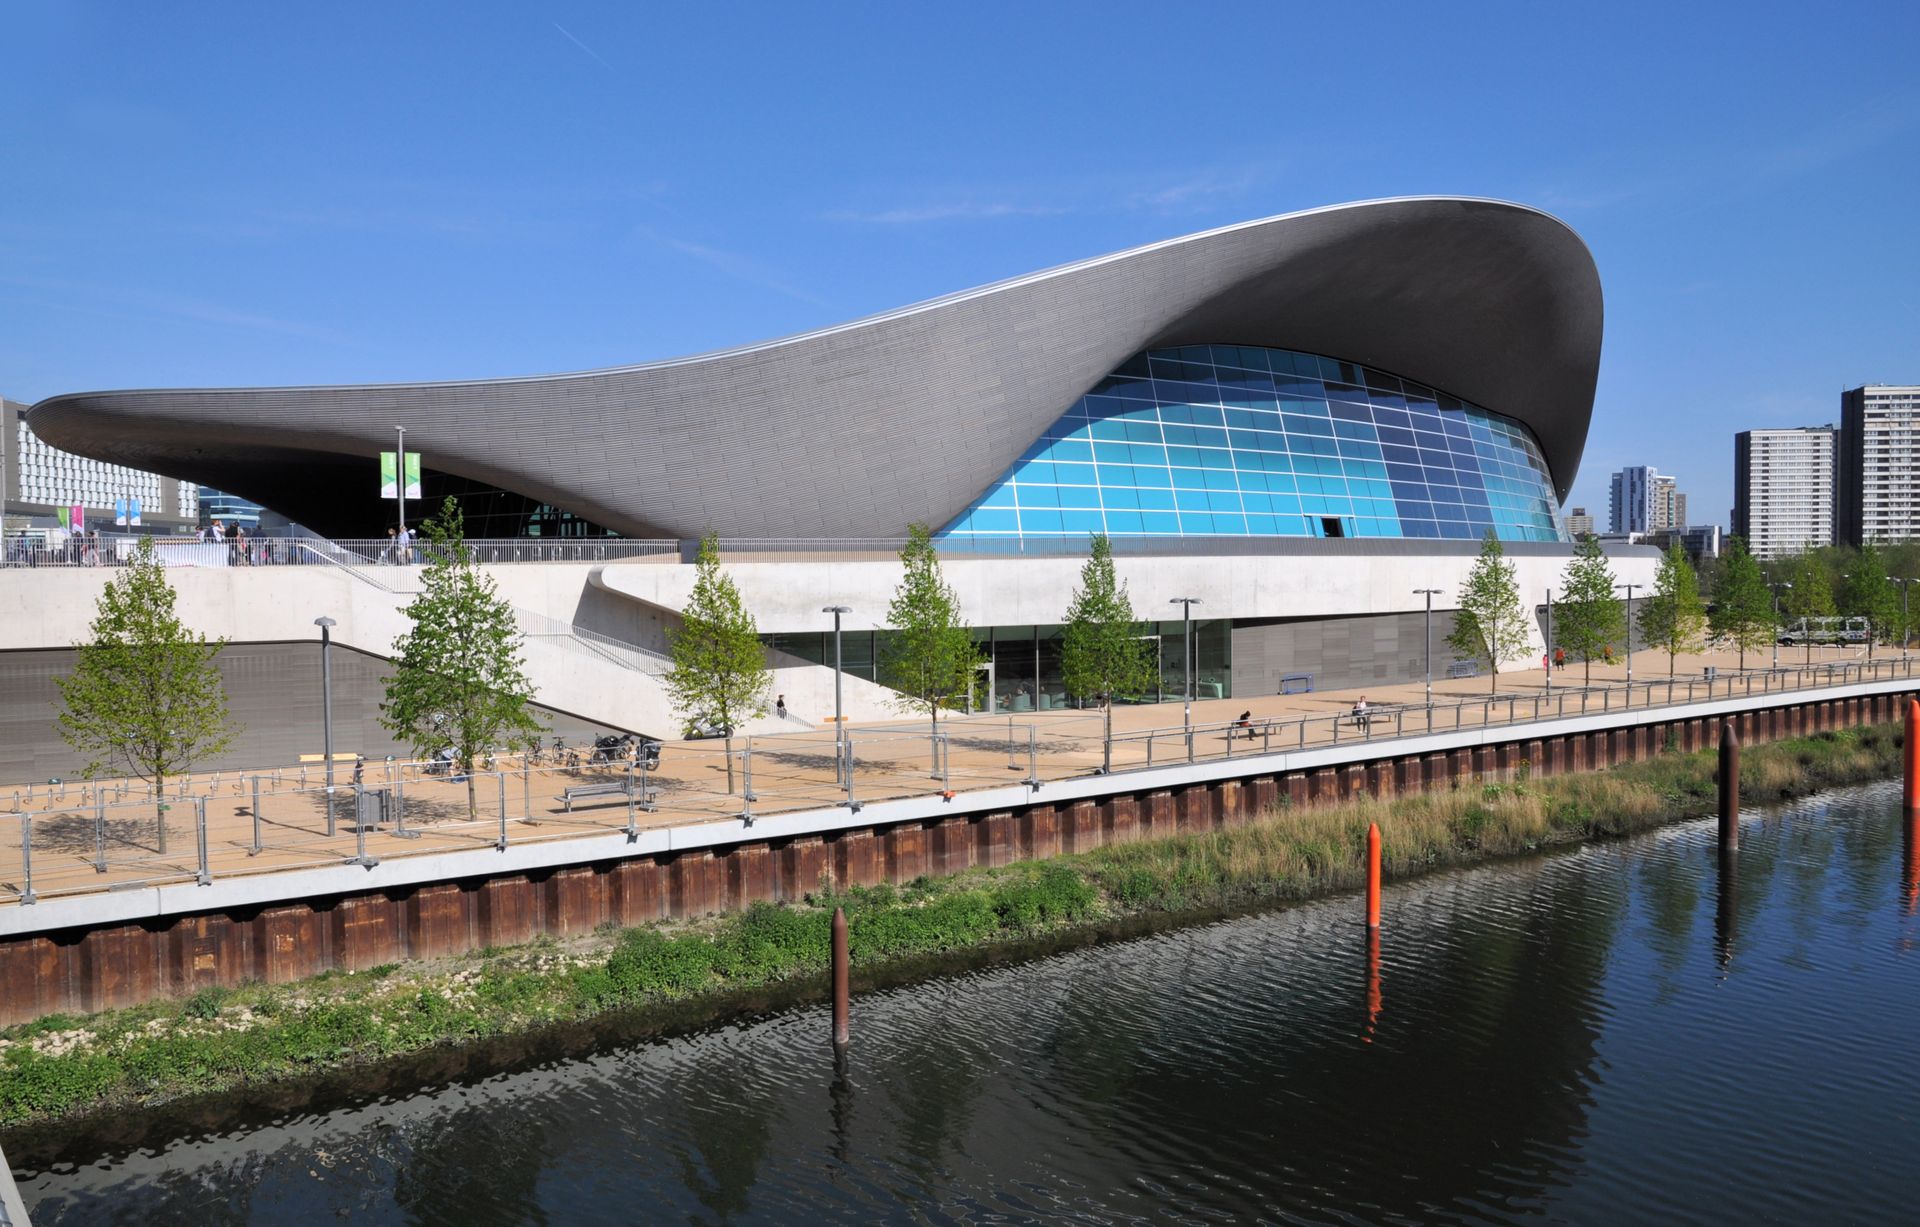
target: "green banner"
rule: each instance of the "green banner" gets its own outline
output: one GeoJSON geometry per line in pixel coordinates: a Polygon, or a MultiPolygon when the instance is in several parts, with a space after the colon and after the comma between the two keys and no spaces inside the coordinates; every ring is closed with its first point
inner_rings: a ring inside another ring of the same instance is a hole
{"type": "MultiPolygon", "coordinates": [[[[405,456],[406,482],[404,494],[399,497],[416,500],[421,499],[421,455],[416,452],[407,452],[405,456]]],[[[382,451],[380,456],[381,499],[396,499],[396,452],[382,451]]]]}

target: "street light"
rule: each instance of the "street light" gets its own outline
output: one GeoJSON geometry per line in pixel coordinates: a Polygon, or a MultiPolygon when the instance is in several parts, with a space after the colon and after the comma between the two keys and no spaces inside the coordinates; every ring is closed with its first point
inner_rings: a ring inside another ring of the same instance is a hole
{"type": "MultiPolygon", "coordinates": [[[[1867,663],[1871,666],[1874,640],[1874,630],[1873,621],[1870,615],[1864,619],[1868,622],[1867,647],[1867,663]]],[[[1849,574],[1842,577],[1850,585],[1857,581],[1864,581],[1871,577],[1860,575],[1849,574]]],[[[1841,635],[1844,641],[1844,623],[1841,635]]]]}
{"type": "Polygon", "coordinates": [[[1546,623],[1544,639],[1545,652],[1543,658],[1546,676],[1545,689],[1550,693],[1553,680],[1553,613],[1552,592],[1550,586],[1546,590],[1546,623]]]}
{"type": "Polygon", "coordinates": [[[1910,578],[1891,578],[1890,582],[1900,585],[1902,597],[1902,618],[1901,622],[1902,640],[1901,646],[1902,658],[1906,658],[1908,651],[1909,630],[1907,586],[1916,581],[1910,578]]]}
{"type": "Polygon", "coordinates": [[[832,613],[834,620],[834,686],[836,741],[836,781],[844,784],[845,756],[845,741],[842,699],[842,658],[841,619],[843,615],[851,612],[850,606],[836,605],[823,608],[822,612],[832,613]]]}
{"type": "Polygon", "coordinates": [[[323,746],[325,761],[326,794],[330,813],[334,791],[334,762],[331,728],[330,629],[338,624],[333,618],[322,616],[314,620],[314,625],[320,628],[323,684],[323,746]]]}
{"type": "Polygon", "coordinates": [[[1192,727],[1191,708],[1194,696],[1191,642],[1191,606],[1202,603],[1199,598],[1180,597],[1170,599],[1169,604],[1182,604],[1185,621],[1183,645],[1183,673],[1184,723],[1189,741],[1189,752],[1191,757],[1191,731],[1192,727]]]}
{"type": "Polygon", "coordinates": [[[1775,629],[1773,652],[1773,669],[1777,671],[1779,667],[1779,644],[1780,638],[1779,595],[1782,590],[1792,590],[1793,586],[1791,582],[1782,581],[1768,585],[1773,591],[1773,605],[1775,629]]]}
{"type": "Polygon", "coordinates": [[[1431,633],[1432,598],[1442,590],[1434,588],[1413,589],[1414,594],[1425,596],[1425,691],[1426,705],[1430,712],[1432,705],[1431,650],[1432,646],[1431,633]]]}
{"type": "Polygon", "coordinates": [[[1629,690],[1627,702],[1631,703],[1632,669],[1632,647],[1633,615],[1632,602],[1634,589],[1645,585],[1627,583],[1613,585],[1616,589],[1624,587],[1627,591],[1625,615],[1626,633],[1626,680],[1629,690]]]}

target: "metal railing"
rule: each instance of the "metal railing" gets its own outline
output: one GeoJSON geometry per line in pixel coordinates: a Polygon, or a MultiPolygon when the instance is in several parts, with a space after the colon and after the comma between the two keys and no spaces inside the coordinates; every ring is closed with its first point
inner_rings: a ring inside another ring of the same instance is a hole
{"type": "MultiPolygon", "coordinates": [[[[164,565],[207,567],[334,565],[354,567],[413,566],[424,562],[432,546],[418,540],[403,548],[391,539],[330,540],[316,537],[256,536],[241,540],[203,541],[194,536],[151,536],[164,565]]],[[[646,559],[678,561],[681,544],[675,540],[610,538],[568,539],[517,538],[468,540],[476,561],[484,564],[613,562],[646,559]]],[[[52,545],[37,535],[12,534],[0,541],[0,565],[19,567],[118,567],[130,562],[141,536],[97,533],[71,537],[52,545]]]]}
{"type": "Polygon", "coordinates": [[[1893,658],[1529,692],[1294,717],[1219,721],[1116,732],[1108,744],[1101,714],[1077,711],[944,717],[935,725],[918,720],[672,743],[655,758],[643,752],[555,746],[534,753],[486,754],[465,768],[441,760],[336,763],[332,790],[323,763],[243,774],[218,773],[170,783],[163,795],[135,781],[67,782],[16,790],[0,819],[0,900],[26,904],[61,895],[178,883],[208,884],[223,877],[342,863],[363,865],[419,853],[508,847],[595,832],[638,839],[643,827],[730,819],[751,823],[768,815],[930,796],[951,800],[961,791],[1014,785],[1037,791],[1056,781],[1094,776],[1110,754],[1113,772],[1529,723],[1916,677],[1915,661],[1893,658]]]}

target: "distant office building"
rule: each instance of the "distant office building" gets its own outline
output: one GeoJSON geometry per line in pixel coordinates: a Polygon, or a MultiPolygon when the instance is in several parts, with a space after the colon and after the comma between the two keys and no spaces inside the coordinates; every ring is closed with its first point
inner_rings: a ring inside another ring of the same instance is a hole
{"type": "Polygon", "coordinates": [[[1845,543],[1856,546],[1868,541],[1893,541],[1920,538],[1920,386],[1866,385],[1843,393],[1838,472],[1837,534],[1845,543]]]}
{"type": "Polygon", "coordinates": [[[1566,520],[1567,529],[1570,536],[1577,540],[1593,535],[1595,531],[1594,518],[1582,507],[1575,507],[1569,513],[1566,520]]]}
{"type": "Polygon", "coordinates": [[[1835,538],[1837,460],[1840,449],[1838,428],[1827,425],[1800,428],[1751,430],[1736,434],[1735,481],[1732,535],[1741,537],[1754,557],[1769,560],[1832,544],[1835,538]]]}
{"type": "Polygon", "coordinates": [[[198,485],[62,451],[43,442],[25,423],[26,405],[0,398],[0,518],[7,533],[70,530],[77,507],[82,528],[112,531],[120,507],[137,501],[141,525],[132,531],[167,534],[189,532],[197,525],[198,485]]]}
{"type": "Polygon", "coordinates": [[[1676,541],[1680,544],[1692,563],[1697,566],[1707,559],[1718,559],[1722,553],[1723,535],[1718,524],[1687,527],[1660,529],[1648,535],[1647,540],[1663,549],[1669,548],[1676,541]]]}
{"type": "Polygon", "coordinates": [[[1660,475],[1650,466],[1636,466],[1623,469],[1613,474],[1610,493],[1609,534],[1642,534],[1686,526],[1686,496],[1679,492],[1674,477],[1660,475]]]}

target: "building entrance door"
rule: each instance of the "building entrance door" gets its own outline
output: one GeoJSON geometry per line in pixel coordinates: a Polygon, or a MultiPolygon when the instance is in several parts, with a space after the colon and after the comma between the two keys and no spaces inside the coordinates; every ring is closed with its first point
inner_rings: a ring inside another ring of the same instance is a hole
{"type": "Polygon", "coordinates": [[[966,711],[970,714],[981,711],[990,711],[994,709],[993,662],[989,659],[976,665],[974,673],[969,682],[966,711]]]}

